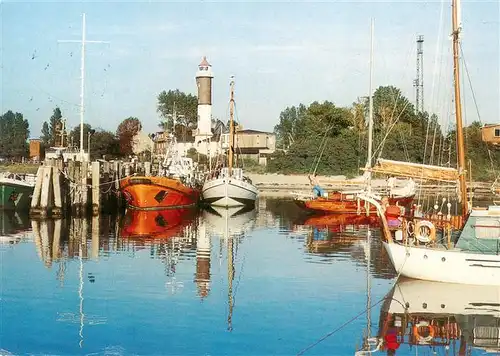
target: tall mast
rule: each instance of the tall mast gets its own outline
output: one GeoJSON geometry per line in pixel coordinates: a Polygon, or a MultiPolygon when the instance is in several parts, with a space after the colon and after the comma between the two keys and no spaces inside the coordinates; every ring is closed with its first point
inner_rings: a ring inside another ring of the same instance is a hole
{"type": "Polygon", "coordinates": [[[232,173],[233,160],[234,152],[234,121],[233,123],[234,117],[233,119],[234,113],[234,78],[232,75],[230,85],[230,122],[229,143],[228,166],[228,173],[230,177],[232,173]]]}
{"type": "MultiPolygon", "coordinates": [[[[371,168],[372,163],[373,129],[373,96],[372,89],[373,77],[373,55],[374,39],[373,41],[374,33],[374,21],[372,17],[371,21],[370,32],[371,41],[370,50],[370,68],[369,91],[369,111],[368,134],[368,150],[366,168],[371,168]]],[[[371,171],[368,171],[367,189],[370,193],[371,189],[371,171]]]]}
{"type": "Polygon", "coordinates": [[[82,40],[60,40],[57,42],[74,42],[81,43],[81,66],[80,70],[81,74],[80,81],[81,79],[80,86],[80,158],[83,163],[84,159],[84,155],[83,142],[84,137],[83,133],[84,127],[84,112],[85,114],[84,105],[85,81],[85,54],[86,44],[91,43],[110,43],[106,41],[92,41],[86,40],[86,20],[85,13],[83,13],[82,18],[82,40]]]}
{"type": "Polygon", "coordinates": [[[453,48],[454,85],[455,97],[456,125],[456,136],[458,166],[460,189],[460,193],[463,217],[468,214],[466,176],[464,140],[463,134],[462,113],[461,103],[460,80],[459,57],[459,35],[461,30],[460,25],[459,12],[460,0],[452,0],[452,4],[453,48]]]}

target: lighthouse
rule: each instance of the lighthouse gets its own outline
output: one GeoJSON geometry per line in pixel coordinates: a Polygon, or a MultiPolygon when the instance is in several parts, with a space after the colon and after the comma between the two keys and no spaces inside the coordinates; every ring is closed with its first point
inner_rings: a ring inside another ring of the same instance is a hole
{"type": "Polygon", "coordinates": [[[196,81],[198,89],[198,113],[197,128],[195,138],[197,146],[200,142],[210,139],[212,135],[211,127],[212,111],[212,80],[213,76],[212,69],[205,56],[204,56],[198,67],[198,70],[196,76],[196,81]]]}

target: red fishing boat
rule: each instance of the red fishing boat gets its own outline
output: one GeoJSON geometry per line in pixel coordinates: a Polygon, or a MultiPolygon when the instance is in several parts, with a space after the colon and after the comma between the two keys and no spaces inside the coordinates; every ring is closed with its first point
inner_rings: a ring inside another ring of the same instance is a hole
{"type": "Polygon", "coordinates": [[[149,210],[154,209],[162,209],[176,207],[187,207],[197,205],[200,195],[200,190],[194,187],[189,186],[183,183],[179,179],[157,176],[133,176],[121,180],[120,184],[120,188],[124,195],[129,208],[149,210]]]}
{"type": "MultiPolygon", "coordinates": [[[[159,161],[158,169],[155,175],[151,176],[130,176],[125,178],[120,181],[120,189],[126,199],[128,207],[134,209],[142,209],[146,210],[187,207],[196,205],[199,201],[201,189],[201,184],[196,165],[191,158],[184,156],[178,151],[176,139],[173,133],[168,134],[160,133],[154,137],[154,140],[166,146],[165,152],[156,156],[155,159],[159,161]]],[[[175,105],[173,111],[173,121],[175,128],[176,116],[175,105]]]]}

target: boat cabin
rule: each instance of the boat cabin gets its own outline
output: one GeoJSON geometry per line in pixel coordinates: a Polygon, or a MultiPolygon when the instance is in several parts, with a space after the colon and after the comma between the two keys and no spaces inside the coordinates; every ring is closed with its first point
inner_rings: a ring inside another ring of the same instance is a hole
{"type": "Polygon", "coordinates": [[[456,244],[456,247],[462,250],[484,254],[500,254],[500,206],[490,206],[488,209],[474,210],[471,213],[460,235],[456,244]]]}

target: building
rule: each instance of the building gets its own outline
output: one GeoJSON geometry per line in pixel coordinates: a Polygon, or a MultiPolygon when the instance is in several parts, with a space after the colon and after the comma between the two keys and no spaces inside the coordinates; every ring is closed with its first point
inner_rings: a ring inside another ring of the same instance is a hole
{"type": "Polygon", "coordinates": [[[45,155],[44,154],[43,146],[42,141],[41,139],[30,139],[29,142],[29,156],[30,160],[32,160],[36,162],[39,162],[43,160],[45,155]]]}
{"type": "Polygon", "coordinates": [[[153,141],[151,137],[147,134],[141,131],[140,131],[133,137],[132,142],[132,148],[134,155],[138,155],[144,152],[145,151],[149,151],[151,152],[153,148],[153,141]]]}
{"type": "MultiPolygon", "coordinates": [[[[276,137],[274,133],[248,129],[238,129],[235,134],[235,153],[245,159],[251,159],[256,161],[262,165],[267,165],[267,160],[270,155],[276,151],[276,137]]],[[[229,147],[229,134],[227,133],[223,135],[222,142],[222,147],[225,148],[229,147]]]]}
{"type": "Polygon", "coordinates": [[[484,125],[481,129],[482,139],[483,141],[491,144],[498,145],[500,144],[500,124],[486,124],[488,125],[484,125]]]}

